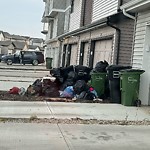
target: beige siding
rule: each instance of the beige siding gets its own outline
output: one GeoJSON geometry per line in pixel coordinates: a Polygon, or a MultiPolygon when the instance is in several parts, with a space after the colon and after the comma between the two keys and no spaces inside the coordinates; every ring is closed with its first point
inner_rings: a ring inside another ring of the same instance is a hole
{"type": "Polygon", "coordinates": [[[93,22],[103,18],[111,15],[117,13],[118,5],[118,0],[94,0],[93,7],[93,8],[92,22],[93,22]]]}
{"type": "Polygon", "coordinates": [[[80,26],[81,14],[82,0],[74,0],[74,11],[75,12],[71,13],[70,18],[70,26],[69,31],[72,31],[78,29],[80,26]]]}
{"type": "Polygon", "coordinates": [[[146,29],[146,24],[150,22],[150,11],[146,11],[148,12],[139,13],[138,16],[136,28],[135,39],[134,49],[133,58],[133,67],[138,68],[142,68],[143,58],[144,45],[145,41],[146,29]]]}
{"type": "Polygon", "coordinates": [[[124,21],[123,19],[119,25],[120,30],[121,29],[120,45],[119,58],[119,64],[122,65],[131,65],[132,55],[133,40],[134,26],[134,20],[129,19],[125,19],[124,21]]]}

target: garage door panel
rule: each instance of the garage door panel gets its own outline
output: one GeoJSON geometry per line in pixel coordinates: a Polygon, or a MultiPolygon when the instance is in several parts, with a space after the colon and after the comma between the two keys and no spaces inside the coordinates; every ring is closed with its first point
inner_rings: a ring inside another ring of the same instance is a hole
{"type": "Polygon", "coordinates": [[[95,66],[97,62],[106,60],[109,64],[111,64],[112,54],[112,39],[108,40],[104,40],[98,41],[95,42],[95,46],[94,57],[93,66],[95,66]]]}
{"type": "Polygon", "coordinates": [[[70,61],[70,65],[78,65],[75,63],[77,63],[76,59],[77,61],[77,44],[73,44],[72,46],[71,44],[71,54],[70,61]]]}
{"type": "Polygon", "coordinates": [[[89,48],[88,50],[89,46],[89,45],[90,44],[86,43],[84,45],[84,52],[83,61],[83,65],[86,66],[88,65],[88,59],[89,51],[88,53],[89,48]]]}

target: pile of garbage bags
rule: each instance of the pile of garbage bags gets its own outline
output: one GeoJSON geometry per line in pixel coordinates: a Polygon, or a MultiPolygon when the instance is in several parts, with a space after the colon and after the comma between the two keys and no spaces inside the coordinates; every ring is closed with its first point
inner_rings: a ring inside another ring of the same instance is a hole
{"type": "Polygon", "coordinates": [[[22,89],[17,89],[16,87],[13,89],[14,93],[10,90],[10,94],[17,94],[22,93],[19,95],[24,95],[24,94],[28,95],[39,96],[53,97],[53,98],[57,97],[66,98],[74,98],[78,100],[89,100],[93,101],[93,100],[98,98],[97,92],[95,90],[90,84],[91,74],[91,72],[106,72],[106,68],[108,65],[109,64],[105,61],[103,62],[101,61],[97,63],[94,69],[89,67],[80,65],[74,66],[73,65],[66,67],[54,68],[51,70],[50,71],[50,76],[44,77],[42,79],[38,79],[31,85],[26,89],[28,90],[22,89]]]}

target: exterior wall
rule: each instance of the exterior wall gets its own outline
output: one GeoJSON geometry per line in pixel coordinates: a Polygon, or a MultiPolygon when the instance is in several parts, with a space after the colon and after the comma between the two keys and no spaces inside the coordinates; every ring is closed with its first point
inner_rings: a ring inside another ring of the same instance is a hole
{"type": "Polygon", "coordinates": [[[92,16],[93,4],[93,0],[82,0],[82,5],[81,20],[81,26],[85,26],[86,25],[91,24],[92,16]]]}
{"type": "MultiPolygon", "coordinates": [[[[88,47],[87,45],[85,46],[89,48],[90,46],[91,42],[89,41],[94,40],[96,40],[106,38],[106,40],[108,36],[113,35],[114,35],[116,31],[112,28],[108,27],[102,27],[104,28],[99,28],[99,29],[83,33],[74,37],[66,39],[67,40],[63,41],[63,45],[65,45],[73,43],[77,43],[77,55],[72,56],[72,59],[76,60],[76,64],[79,64],[80,54],[80,47],[81,42],[88,42],[88,47]]],[[[111,60],[115,58],[113,57],[115,55],[116,49],[112,45],[112,51],[113,55],[112,57],[111,60]]],[[[88,64],[89,62],[89,58],[87,55],[87,60],[84,59],[84,65],[85,63],[88,64]]],[[[112,40],[113,45],[114,45],[115,40],[112,40]]],[[[90,53],[88,52],[90,51],[86,52],[88,54],[90,53]]],[[[113,62],[114,61],[110,62],[113,63],[113,62]]],[[[87,49],[89,50],[91,49],[87,49]]]]}
{"type": "Polygon", "coordinates": [[[53,0],[53,8],[56,9],[65,9],[66,5],[66,0],[53,0]]]}
{"type": "Polygon", "coordinates": [[[70,22],[69,24],[70,20],[70,9],[69,9],[65,12],[65,16],[64,27],[64,33],[68,32],[69,30],[69,26],[70,22]]]}
{"type": "Polygon", "coordinates": [[[119,59],[119,65],[131,65],[132,57],[133,41],[134,29],[134,25],[135,21],[132,19],[127,19],[129,18],[122,20],[121,21],[118,26],[119,26],[119,27],[121,31],[120,44],[119,59]]]}
{"type": "Polygon", "coordinates": [[[138,68],[142,68],[143,58],[144,45],[146,32],[146,26],[147,22],[150,22],[150,11],[145,12],[141,13],[138,14],[138,18],[136,27],[135,40],[134,48],[133,59],[133,67],[138,68]]]}
{"type": "Polygon", "coordinates": [[[138,13],[136,29],[135,38],[134,50],[133,59],[133,67],[135,68],[139,68],[145,70],[145,73],[141,75],[140,88],[139,93],[139,97],[142,102],[143,105],[150,105],[150,10],[146,11],[143,12],[139,13],[138,13]]]}
{"type": "Polygon", "coordinates": [[[113,14],[116,14],[118,9],[118,4],[119,4],[118,0],[94,0],[93,7],[93,8],[92,22],[94,22],[100,19],[104,18],[113,14]]]}
{"type": "Polygon", "coordinates": [[[2,33],[0,33],[0,41],[4,41],[4,37],[2,33]]]}
{"type": "Polygon", "coordinates": [[[58,36],[64,33],[64,26],[65,14],[63,13],[59,13],[58,16],[57,30],[57,36],[58,36]]]}
{"type": "Polygon", "coordinates": [[[70,24],[69,31],[72,31],[77,29],[80,28],[81,13],[82,1],[83,0],[74,0],[74,11],[75,12],[71,13],[70,18],[70,24]]]}
{"type": "Polygon", "coordinates": [[[57,15],[54,20],[53,23],[53,29],[52,38],[55,38],[57,36],[57,32],[58,22],[58,15],[57,15]]]}

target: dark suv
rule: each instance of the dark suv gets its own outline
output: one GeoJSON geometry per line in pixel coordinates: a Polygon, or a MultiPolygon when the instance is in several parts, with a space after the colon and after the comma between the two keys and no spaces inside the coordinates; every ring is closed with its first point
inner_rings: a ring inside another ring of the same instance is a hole
{"type": "Polygon", "coordinates": [[[12,65],[14,63],[20,63],[25,65],[26,64],[39,65],[37,64],[44,63],[44,54],[43,56],[42,52],[36,51],[21,51],[21,52],[13,54],[14,55],[6,55],[6,56],[2,58],[2,62],[3,61],[7,63],[7,65],[12,65]]]}

